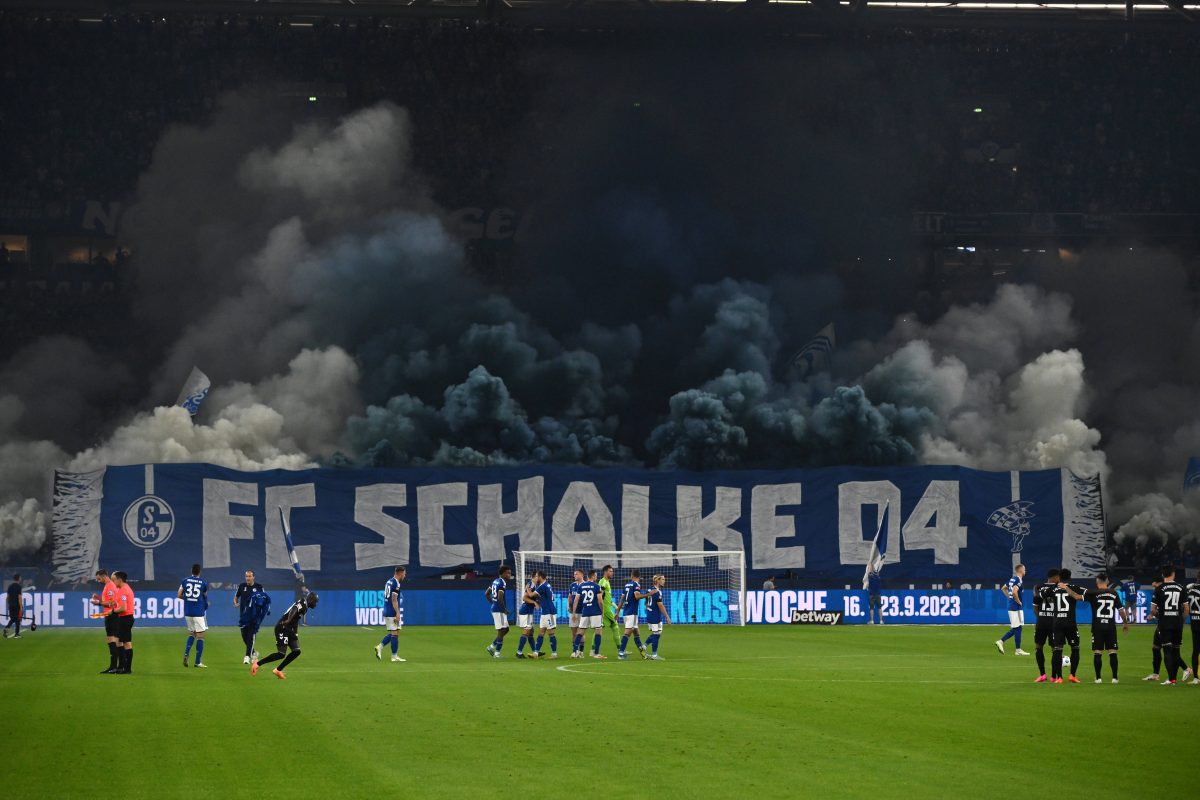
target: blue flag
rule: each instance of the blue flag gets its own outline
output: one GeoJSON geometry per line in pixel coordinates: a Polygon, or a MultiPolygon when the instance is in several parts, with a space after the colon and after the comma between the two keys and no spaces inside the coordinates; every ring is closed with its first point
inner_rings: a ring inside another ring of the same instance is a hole
{"type": "Polygon", "coordinates": [[[308,595],[308,590],[305,584],[305,579],[298,561],[298,557],[295,550],[288,521],[287,516],[282,507],[279,507],[279,512],[282,524],[288,554],[297,580],[301,586],[304,594],[308,595]]]}
{"type": "Polygon", "coordinates": [[[821,329],[791,360],[800,368],[801,377],[807,377],[815,372],[819,365],[828,366],[831,355],[836,345],[834,326],[832,323],[821,329]]]}
{"type": "Polygon", "coordinates": [[[187,410],[191,416],[195,416],[210,390],[211,382],[207,375],[194,366],[175,404],[187,410]]]}
{"type": "Polygon", "coordinates": [[[890,503],[885,503],[879,512],[877,532],[872,542],[871,548],[863,578],[863,588],[867,590],[870,574],[878,574],[882,570],[886,557],[888,542],[888,534],[886,521],[890,503]]]}
{"type": "Polygon", "coordinates": [[[1189,459],[1185,473],[1184,482],[1184,491],[1200,489],[1200,457],[1193,457],[1189,459]]]}

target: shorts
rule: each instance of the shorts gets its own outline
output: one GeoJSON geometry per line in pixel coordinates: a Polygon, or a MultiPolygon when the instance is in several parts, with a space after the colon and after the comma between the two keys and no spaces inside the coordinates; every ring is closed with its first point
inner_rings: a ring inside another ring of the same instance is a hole
{"type": "Polygon", "coordinates": [[[1039,617],[1035,627],[1035,646],[1041,647],[1048,641],[1052,640],[1053,628],[1053,621],[1039,617]]]}
{"type": "Polygon", "coordinates": [[[501,630],[506,629],[509,627],[506,614],[505,612],[497,612],[493,611],[492,614],[494,625],[496,630],[501,630]]]}
{"type": "Polygon", "coordinates": [[[517,627],[522,629],[534,627],[534,615],[532,612],[527,614],[517,614],[517,627]]]}
{"type": "Polygon", "coordinates": [[[1052,645],[1056,648],[1062,648],[1065,644],[1073,648],[1079,648],[1080,642],[1078,628],[1075,622],[1064,622],[1055,625],[1053,631],[1052,640],[1052,645]]]}
{"type": "Polygon", "coordinates": [[[117,637],[120,643],[132,642],[132,632],[134,624],[134,615],[121,615],[118,617],[117,632],[117,637]]]}
{"type": "Polygon", "coordinates": [[[588,616],[581,616],[579,619],[579,627],[581,630],[592,629],[600,629],[603,624],[603,618],[599,615],[592,615],[588,616]]]}
{"type": "Polygon", "coordinates": [[[873,609],[881,607],[881,594],[876,593],[874,594],[870,594],[868,598],[869,607],[873,609]]]}
{"type": "Polygon", "coordinates": [[[624,615],[623,620],[624,630],[630,630],[635,629],[639,626],[637,613],[632,615],[624,615]]]}
{"type": "Polygon", "coordinates": [[[189,616],[185,617],[187,630],[191,633],[201,633],[207,631],[208,628],[205,616],[189,616]]]}
{"type": "Polygon", "coordinates": [[[1160,646],[1178,648],[1181,646],[1183,633],[1182,626],[1178,627],[1163,627],[1160,625],[1156,631],[1160,640],[1160,646]]]}
{"type": "Polygon", "coordinates": [[[277,645],[277,649],[279,653],[286,653],[289,649],[294,652],[298,652],[300,648],[298,633],[287,630],[276,629],[275,634],[277,645]]]}
{"type": "Polygon", "coordinates": [[[569,626],[572,628],[576,628],[580,627],[579,623],[580,619],[580,615],[574,613],[569,615],[569,626]]]}
{"type": "Polygon", "coordinates": [[[1117,631],[1115,625],[1101,628],[1093,627],[1091,633],[1092,649],[1095,651],[1101,651],[1105,650],[1118,651],[1117,638],[1117,631]]]}
{"type": "Polygon", "coordinates": [[[115,638],[118,634],[119,626],[119,617],[115,614],[109,614],[104,617],[104,624],[106,636],[115,638]]]}
{"type": "Polygon", "coordinates": [[[555,630],[557,626],[557,618],[555,613],[547,612],[543,612],[540,619],[539,624],[540,629],[545,630],[555,630]]]}
{"type": "Polygon", "coordinates": [[[660,623],[647,623],[650,633],[653,634],[661,633],[663,627],[663,623],[659,622],[660,623]]]}
{"type": "Polygon", "coordinates": [[[1011,628],[1019,628],[1024,626],[1024,618],[1023,611],[1019,610],[1008,610],[1008,616],[1011,628]]]}
{"type": "Polygon", "coordinates": [[[396,632],[402,630],[402,618],[397,616],[384,617],[387,631],[392,632],[396,632]]]}

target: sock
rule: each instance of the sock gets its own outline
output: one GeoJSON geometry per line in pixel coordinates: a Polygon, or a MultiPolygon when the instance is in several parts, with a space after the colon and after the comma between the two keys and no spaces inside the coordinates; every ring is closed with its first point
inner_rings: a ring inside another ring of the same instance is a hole
{"type": "Polygon", "coordinates": [[[1015,635],[1016,628],[1011,628],[1001,637],[1001,641],[1006,641],[1011,638],[1015,635]]]}
{"type": "Polygon", "coordinates": [[[1175,648],[1171,647],[1165,647],[1164,659],[1167,671],[1168,679],[1172,681],[1176,680],[1177,673],[1178,661],[1175,648]]]}
{"type": "Polygon", "coordinates": [[[1152,674],[1159,674],[1162,661],[1162,650],[1156,647],[1152,649],[1152,661],[1153,665],[1152,674]]]}
{"type": "Polygon", "coordinates": [[[133,652],[132,648],[124,649],[125,659],[125,664],[124,669],[127,671],[132,672],[132,668],[133,652]]]}
{"type": "Polygon", "coordinates": [[[398,635],[392,635],[391,638],[391,652],[393,656],[398,655],[398,648],[399,644],[398,635]]]}
{"type": "Polygon", "coordinates": [[[1081,651],[1079,647],[1072,647],[1071,652],[1071,657],[1070,674],[1075,677],[1079,664],[1081,651]]]}
{"type": "Polygon", "coordinates": [[[654,654],[657,654],[659,639],[661,634],[655,633],[648,638],[648,643],[651,647],[654,654]]]}
{"type": "Polygon", "coordinates": [[[503,638],[499,638],[494,642],[495,649],[497,652],[501,651],[503,644],[503,638]]]}
{"type": "Polygon", "coordinates": [[[1100,653],[1095,653],[1093,658],[1094,664],[1095,676],[1098,681],[1101,677],[1102,661],[1102,657],[1100,653]]]}
{"type": "Polygon", "coordinates": [[[1035,656],[1040,676],[1046,676],[1044,649],[1039,647],[1035,652],[1035,656]]]}
{"type": "Polygon", "coordinates": [[[392,637],[391,633],[387,633],[383,638],[380,643],[380,647],[384,647],[388,645],[392,637]]]}
{"type": "Polygon", "coordinates": [[[269,663],[279,660],[284,658],[284,655],[278,652],[274,652],[259,660],[258,662],[260,666],[269,663]]]}
{"type": "Polygon", "coordinates": [[[190,654],[191,649],[195,641],[195,637],[191,635],[188,636],[185,647],[184,660],[186,660],[190,654]]]}
{"type": "Polygon", "coordinates": [[[601,638],[601,634],[595,633],[593,639],[593,653],[598,655],[600,648],[601,638]]]}
{"type": "Polygon", "coordinates": [[[643,650],[643,644],[640,637],[640,633],[636,632],[634,634],[634,641],[635,645],[639,650],[643,650]]]}
{"type": "Polygon", "coordinates": [[[198,639],[196,645],[196,656],[195,663],[197,664],[201,663],[202,659],[202,655],[204,647],[204,639],[198,639]]]}
{"type": "Polygon", "coordinates": [[[537,638],[533,648],[535,652],[540,652],[543,645],[544,639],[544,635],[539,635],[537,638]]]}
{"type": "Polygon", "coordinates": [[[1200,678],[1200,638],[1193,633],[1193,645],[1191,661],[1194,677],[1200,678]]]}
{"type": "Polygon", "coordinates": [[[1113,680],[1118,679],[1118,654],[1114,652],[1109,654],[1109,658],[1111,673],[1113,680]]]}
{"type": "MultiPolygon", "coordinates": [[[[557,640],[555,635],[551,634],[549,638],[550,645],[552,654],[556,654],[557,650],[557,640]]],[[[539,638],[538,643],[538,649],[540,650],[542,641],[540,636],[539,638]]]]}
{"type": "Polygon", "coordinates": [[[584,648],[583,639],[583,634],[582,633],[575,635],[573,642],[573,652],[576,651],[582,652],[584,648]]]}
{"type": "Polygon", "coordinates": [[[622,636],[620,643],[619,652],[624,653],[626,649],[629,638],[628,634],[622,636]]]}
{"type": "Polygon", "coordinates": [[[527,635],[521,634],[519,641],[517,651],[519,653],[523,652],[525,646],[527,641],[527,635]]]}
{"type": "Polygon", "coordinates": [[[118,650],[116,642],[109,642],[108,645],[110,656],[109,670],[114,670],[118,668],[118,650]]]}
{"type": "Polygon", "coordinates": [[[278,668],[281,672],[291,663],[298,658],[301,654],[299,650],[295,650],[288,653],[278,668]]]}
{"type": "Polygon", "coordinates": [[[1052,649],[1051,677],[1055,679],[1060,678],[1062,674],[1062,665],[1061,660],[1062,656],[1062,652],[1061,648],[1056,648],[1052,649]]]}
{"type": "Polygon", "coordinates": [[[1010,629],[1015,632],[1015,641],[1016,649],[1021,649],[1023,627],[1017,627],[1017,628],[1010,629]]]}

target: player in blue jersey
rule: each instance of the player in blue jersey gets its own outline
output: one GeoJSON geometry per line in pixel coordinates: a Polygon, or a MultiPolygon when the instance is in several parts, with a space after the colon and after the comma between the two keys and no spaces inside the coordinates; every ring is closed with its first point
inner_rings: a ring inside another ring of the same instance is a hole
{"type": "Polygon", "coordinates": [[[374,649],[377,660],[382,660],[383,647],[390,645],[392,662],[405,662],[406,660],[398,655],[398,636],[403,624],[403,597],[400,591],[401,584],[406,576],[406,566],[395,566],[394,575],[385,582],[382,610],[384,615],[387,632],[381,641],[374,649]]]}
{"type": "Polygon", "coordinates": [[[1021,648],[1021,643],[1024,621],[1024,609],[1021,594],[1023,583],[1023,577],[1027,568],[1022,564],[1018,564],[1014,569],[1014,575],[1000,588],[1007,599],[1007,607],[1010,626],[1008,631],[995,643],[1000,653],[1004,654],[1004,642],[1011,638],[1015,638],[1015,655],[1024,656],[1030,655],[1021,648]]]}
{"type": "Polygon", "coordinates": [[[208,605],[207,593],[208,587],[207,581],[201,578],[201,565],[193,564],[190,576],[183,580],[177,592],[177,597],[183,599],[185,622],[189,633],[183,657],[183,667],[189,667],[188,659],[194,643],[196,647],[195,667],[200,668],[207,667],[202,662],[205,632],[207,631],[206,612],[208,605]]]}
{"type": "Polygon", "coordinates": [[[618,657],[621,661],[628,658],[626,650],[629,639],[632,635],[636,646],[643,659],[647,658],[646,649],[641,641],[639,627],[639,612],[641,600],[647,597],[648,593],[642,592],[640,582],[640,571],[635,569],[631,571],[630,580],[623,587],[621,599],[621,616],[623,620],[624,633],[620,641],[618,657]]]}
{"type": "Polygon", "coordinates": [[[507,582],[511,577],[511,567],[505,565],[500,567],[497,576],[485,591],[485,596],[489,603],[495,628],[497,632],[496,637],[487,648],[487,652],[495,658],[501,658],[501,652],[503,641],[509,630],[506,602],[506,594],[507,582]]]}
{"type": "Polygon", "coordinates": [[[589,630],[594,631],[593,642],[592,658],[603,660],[607,658],[599,652],[602,637],[601,630],[603,623],[603,613],[602,609],[603,597],[603,590],[596,581],[597,570],[591,569],[587,575],[587,580],[582,583],[579,588],[579,631],[575,638],[574,645],[579,651],[582,658],[584,643],[584,638],[589,630]]]}
{"type": "Polygon", "coordinates": [[[539,633],[534,647],[535,655],[541,655],[544,638],[549,637],[551,652],[548,659],[557,659],[557,640],[556,636],[557,618],[557,610],[554,591],[544,571],[539,570],[534,573],[533,583],[538,599],[540,612],[539,633]]]}
{"type": "Polygon", "coordinates": [[[665,575],[658,574],[652,577],[652,584],[646,598],[646,617],[650,634],[647,640],[647,645],[651,648],[650,660],[662,660],[658,654],[658,649],[664,619],[667,624],[672,624],[666,606],[665,575]]]}
{"type": "Polygon", "coordinates": [[[568,609],[572,648],[571,658],[578,658],[582,653],[582,648],[575,645],[576,639],[579,632],[579,604],[580,600],[579,589],[585,579],[583,570],[575,569],[573,575],[574,580],[570,585],[568,593],[568,609]]]}
{"type": "Polygon", "coordinates": [[[535,612],[538,607],[539,599],[533,582],[531,579],[524,588],[520,604],[517,611],[517,625],[521,632],[516,655],[517,658],[526,658],[524,651],[527,642],[531,647],[530,657],[536,659],[539,654],[534,646],[534,638],[533,633],[535,612]]]}

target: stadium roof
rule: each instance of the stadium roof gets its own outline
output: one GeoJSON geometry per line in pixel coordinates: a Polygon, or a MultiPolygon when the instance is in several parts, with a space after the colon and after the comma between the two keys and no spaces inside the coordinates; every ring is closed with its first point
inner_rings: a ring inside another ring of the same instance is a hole
{"type": "Polygon", "coordinates": [[[768,25],[775,28],[815,30],[851,26],[880,27],[1079,27],[1172,26],[1200,21],[1200,0],[1155,0],[1055,2],[1028,0],[941,2],[934,0],[723,0],[0,0],[0,9],[96,17],[114,13],[285,16],[298,23],[333,18],[349,20],[362,17],[504,19],[521,24],[562,27],[630,26],[665,27],[680,25],[768,25]]]}

